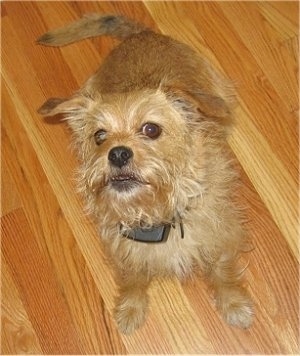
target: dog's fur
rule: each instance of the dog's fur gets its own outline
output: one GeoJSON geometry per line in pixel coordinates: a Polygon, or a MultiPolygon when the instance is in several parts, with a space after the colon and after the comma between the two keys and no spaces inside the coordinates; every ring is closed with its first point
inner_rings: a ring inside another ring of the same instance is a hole
{"type": "Polygon", "coordinates": [[[235,206],[233,196],[237,175],[226,144],[226,137],[230,127],[234,101],[234,91],[230,83],[218,73],[198,54],[189,47],[170,38],[153,32],[141,25],[121,16],[91,14],[74,23],[43,35],[37,42],[44,45],[62,46],[84,38],[100,35],[112,35],[124,40],[110,54],[99,69],[78,92],[68,99],[51,98],[38,110],[42,115],[47,116],[63,113],[72,129],[82,164],[80,171],[79,185],[86,198],[88,209],[95,216],[100,228],[100,235],[115,262],[120,290],[115,311],[115,316],[119,329],[125,333],[131,333],[144,322],[147,305],[147,289],[153,277],[175,275],[182,278],[189,274],[197,266],[201,267],[215,293],[216,306],[228,323],[244,328],[249,327],[252,321],[253,309],[251,300],[241,282],[242,271],[237,266],[238,254],[245,246],[245,235],[242,228],[239,208],[235,206]],[[121,233],[121,229],[130,229],[141,226],[153,226],[175,222],[175,228],[171,228],[169,240],[163,243],[142,243],[128,239],[121,233]],[[132,154],[118,166],[109,158],[112,150],[117,147],[127,148],[132,154]],[[180,221],[184,226],[184,239],[178,226],[180,221]]]}

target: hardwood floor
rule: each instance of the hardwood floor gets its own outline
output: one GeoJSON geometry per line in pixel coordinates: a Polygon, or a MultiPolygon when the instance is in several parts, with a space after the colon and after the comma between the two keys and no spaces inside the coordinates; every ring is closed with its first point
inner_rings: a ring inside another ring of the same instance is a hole
{"type": "Polygon", "coordinates": [[[298,180],[298,43],[299,37],[298,2],[40,2],[7,2],[1,2],[2,38],[2,167],[2,303],[1,354],[279,354],[299,354],[298,180]],[[83,203],[75,188],[73,172],[78,162],[70,147],[70,134],[65,124],[50,119],[44,120],[35,111],[49,96],[69,96],[93,73],[117,41],[106,37],[83,41],[63,48],[42,47],[35,44],[35,39],[48,30],[65,24],[88,12],[119,13],[132,17],[205,53],[211,61],[236,83],[240,104],[236,112],[237,123],[229,143],[240,164],[242,181],[241,200],[247,204],[248,228],[255,249],[243,258],[250,261],[246,276],[256,309],[255,323],[249,330],[240,330],[227,326],[215,311],[204,281],[194,278],[181,284],[176,280],[159,280],[151,287],[149,316],[144,327],[129,337],[117,332],[112,316],[116,288],[111,267],[105,257],[95,226],[83,213],[83,203]]]}

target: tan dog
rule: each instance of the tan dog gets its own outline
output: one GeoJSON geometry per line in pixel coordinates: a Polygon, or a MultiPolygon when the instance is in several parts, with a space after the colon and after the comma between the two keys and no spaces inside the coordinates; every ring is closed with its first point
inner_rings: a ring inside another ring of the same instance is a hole
{"type": "Polygon", "coordinates": [[[245,236],[241,226],[239,209],[231,200],[237,176],[228,152],[226,138],[231,122],[231,114],[234,101],[234,92],[230,84],[223,78],[202,58],[189,47],[170,38],[153,32],[141,25],[120,16],[91,14],[63,28],[44,34],[37,43],[52,46],[62,46],[84,38],[100,35],[112,35],[124,40],[110,54],[99,69],[78,92],[68,99],[51,98],[38,110],[42,115],[47,116],[63,113],[72,129],[82,163],[80,174],[79,185],[86,198],[89,211],[94,214],[99,225],[101,236],[115,262],[120,290],[115,311],[115,316],[119,329],[125,333],[130,333],[143,324],[147,307],[147,289],[153,277],[174,275],[183,278],[200,265],[215,293],[216,305],[227,323],[244,328],[249,327],[252,321],[253,309],[251,300],[241,283],[242,270],[237,267],[238,254],[245,246],[245,236]]]}

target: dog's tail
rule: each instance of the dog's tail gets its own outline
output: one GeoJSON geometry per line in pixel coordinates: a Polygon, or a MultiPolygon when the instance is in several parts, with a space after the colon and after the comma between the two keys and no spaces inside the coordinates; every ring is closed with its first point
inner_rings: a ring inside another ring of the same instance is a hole
{"type": "Polygon", "coordinates": [[[87,14],[77,21],[58,29],[46,33],[39,38],[36,43],[49,46],[63,46],[83,39],[103,35],[108,35],[116,37],[120,39],[124,39],[129,36],[147,30],[145,26],[122,16],[112,15],[87,14]]]}

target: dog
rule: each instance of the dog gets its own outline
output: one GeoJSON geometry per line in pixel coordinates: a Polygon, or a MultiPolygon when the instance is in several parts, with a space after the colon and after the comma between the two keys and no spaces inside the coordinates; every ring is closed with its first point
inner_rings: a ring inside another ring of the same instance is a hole
{"type": "Polygon", "coordinates": [[[249,328],[253,319],[253,302],[246,289],[242,277],[244,268],[239,267],[238,260],[240,253],[245,250],[247,238],[244,231],[242,214],[234,196],[239,179],[226,139],[232,126],[236,99],[233,85],[212,67],[204,57],[186,45],[164,35],[155,32],[141,24],[122,16],[112,15],[89,14],[65,27],[46,33],[37,40],[38,44],[49,46],[64,46],[79,40],[100,35],[111,35],[122,41],[107,57],[98,71],[88,79],[81,89],[68,98],[50,98],[41,107],[38,112],[44,116],[63,114],[72,131],[81,163],[79,171],[78,185],[86,200],[87,208],[98,224],[101,238],[114,263],[119,290],[114,313],[115,319],[120,331],[128,335],[141,326],[145,321],[148,303],[147,291],[153,278],[175,276],[182,279],[199,269],[206,277],[209,287],[214,291],[215,305],[227,323],[242,328],[249,328]]]}

